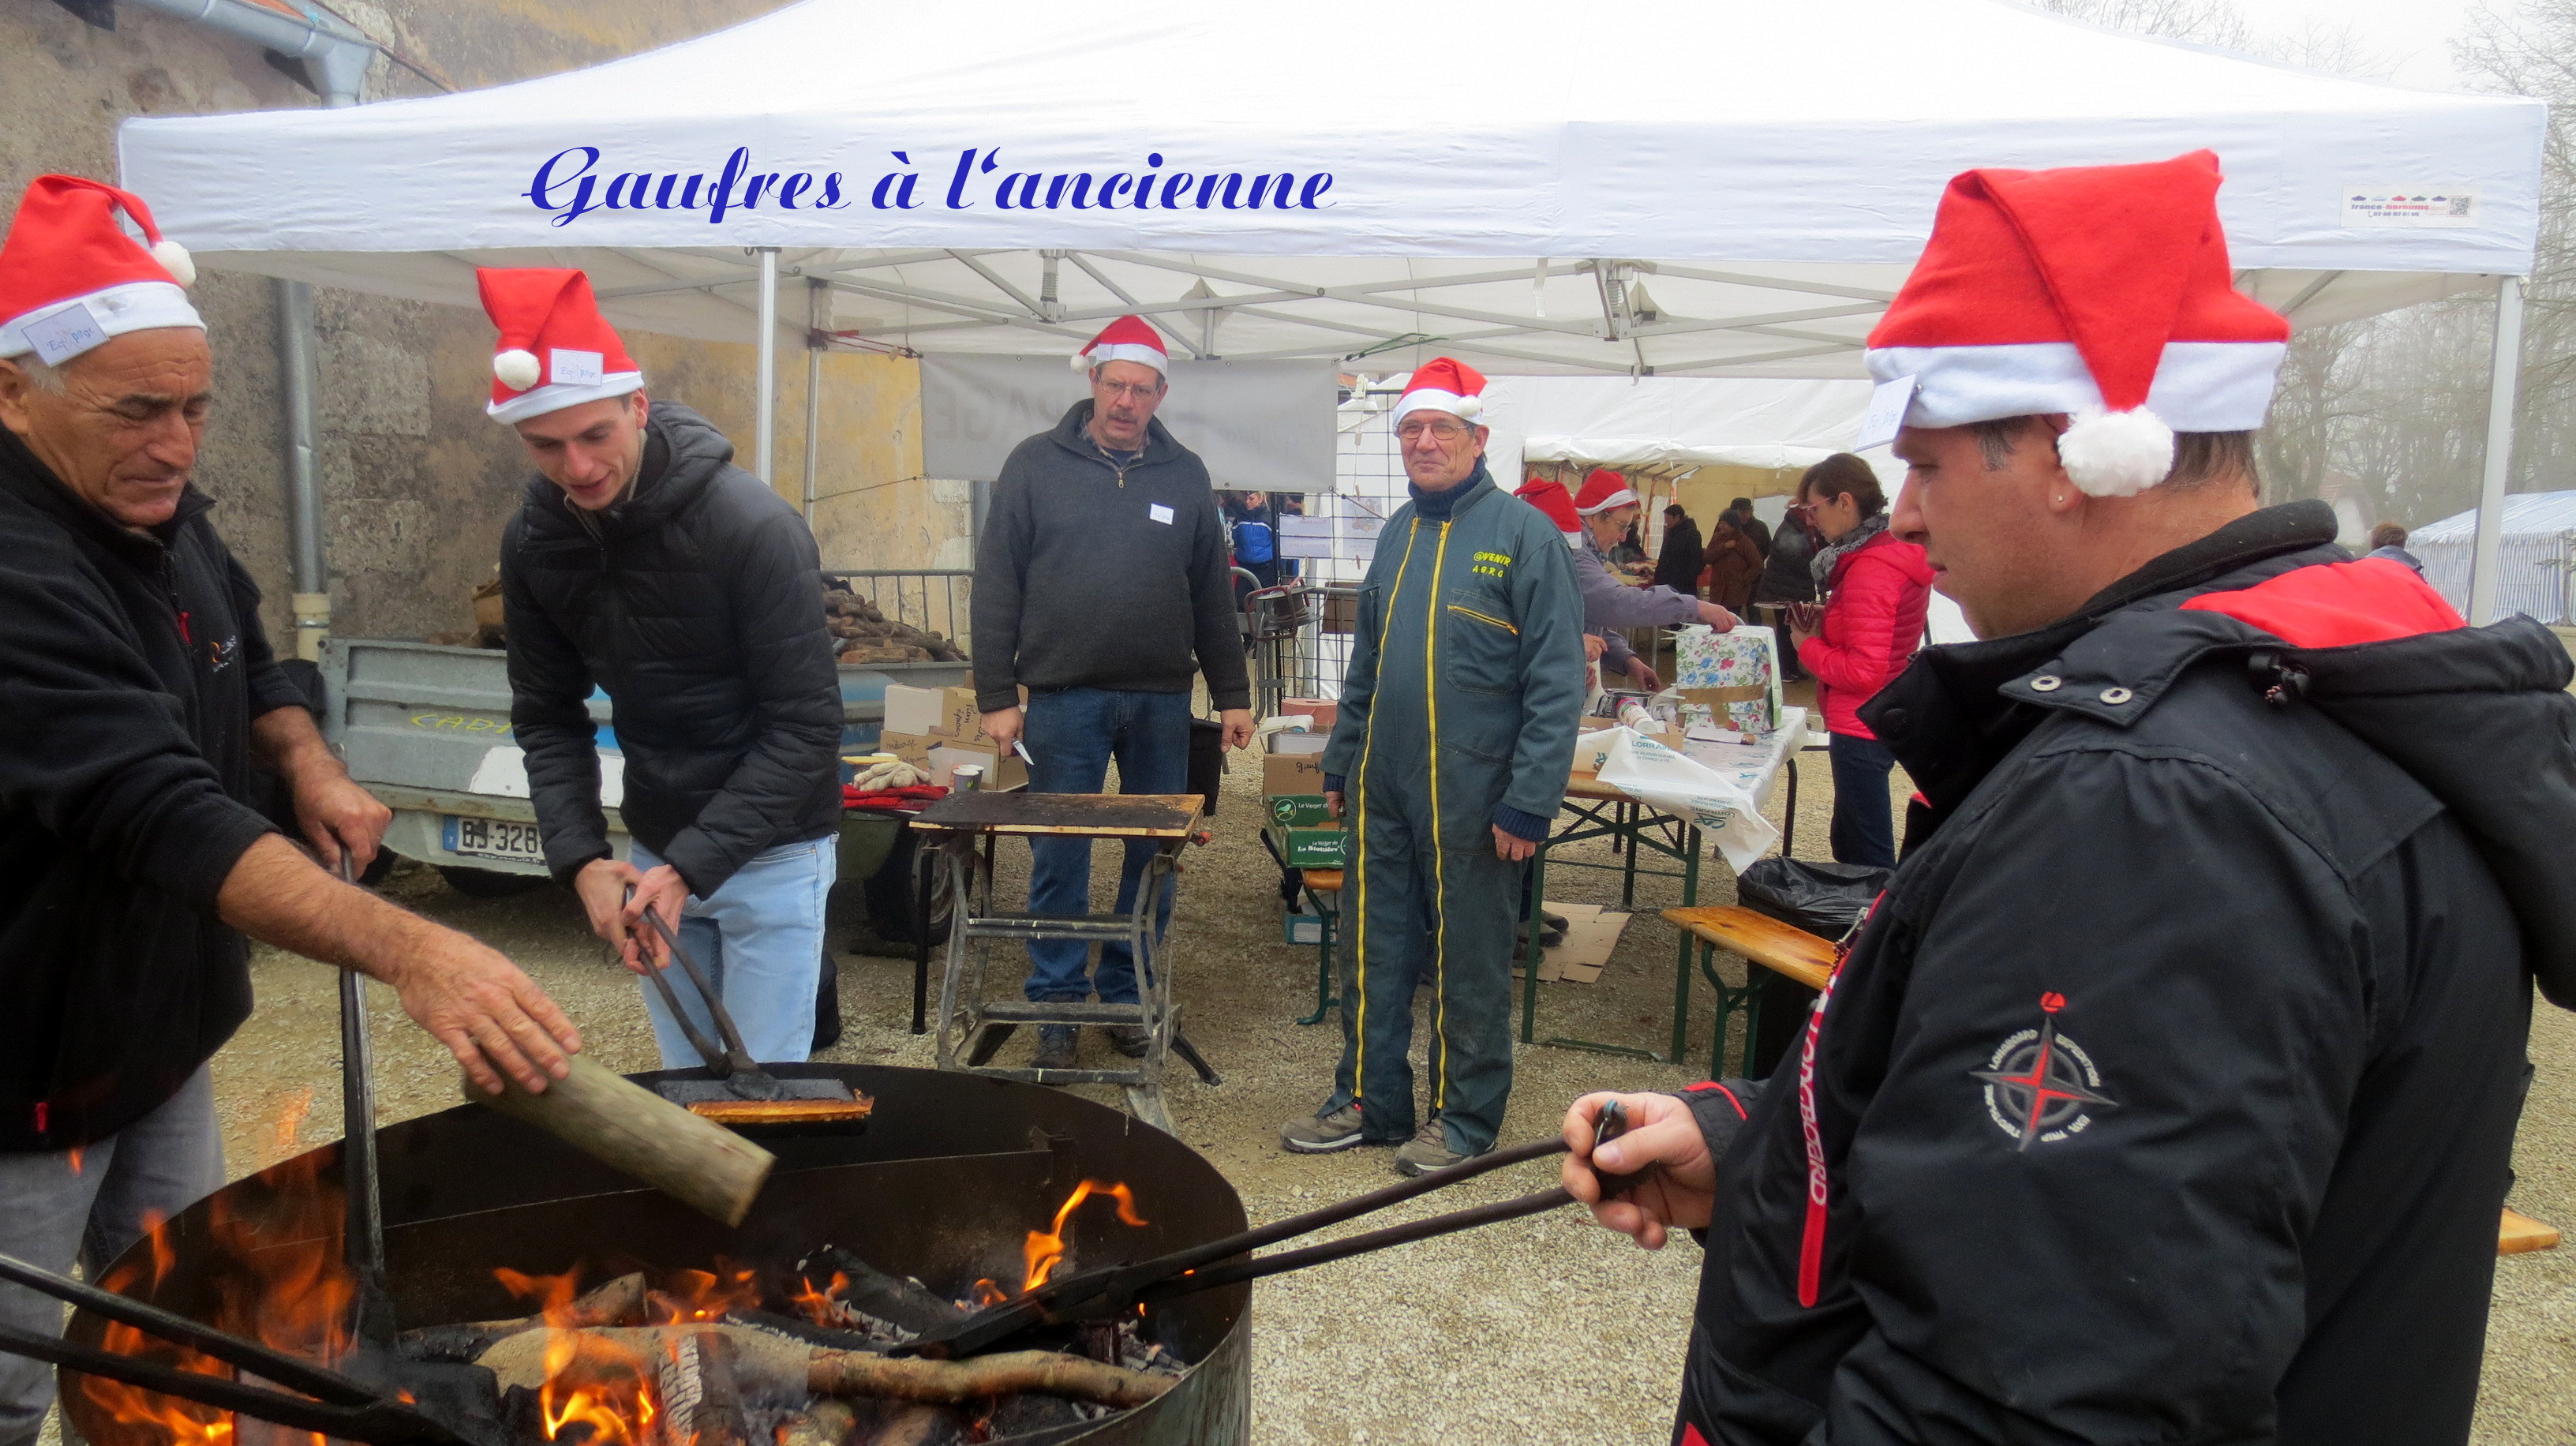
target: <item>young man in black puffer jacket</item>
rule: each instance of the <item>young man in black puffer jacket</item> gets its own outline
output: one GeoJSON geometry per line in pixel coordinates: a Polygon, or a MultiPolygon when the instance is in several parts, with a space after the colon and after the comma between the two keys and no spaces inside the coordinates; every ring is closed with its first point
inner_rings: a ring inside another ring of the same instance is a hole
{"type": "MultiPolygon", "coordinates": [[[[803,1061],[812,1048],[826,896],[834,877],[841,714],[836,669],[822,610],[818,549],[801,516],[732,460],[732,444],[692,410],[645,398],[642,375],[598,311],[580,271],[525,269],[482,272],[484,303],[501,331],[490,414],[515,428],[541,473],[503,536],[501,563],[516,740],[523,750],[549,870],[579,893],[595,930],[637,971],[669,963],[645,910],[669,920],[712,979],[756,1060],[803,1061]],[[596,687],[614,703],[619,770],[604,770],[587,702],[596,687]],[[602,805],[619,806],[632,841],[628,860],[614,857],[602,805]]],[[[654,987],[643,991],[667,1068],[702,1064],[654,987]]],[[[714,1033],[693,988],[675,989],[704,1033],[714,1033]]]]}

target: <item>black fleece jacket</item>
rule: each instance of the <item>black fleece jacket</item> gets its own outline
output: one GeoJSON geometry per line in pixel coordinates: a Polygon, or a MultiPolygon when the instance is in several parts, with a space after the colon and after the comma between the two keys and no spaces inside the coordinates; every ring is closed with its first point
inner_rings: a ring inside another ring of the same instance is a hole
{"type": "Polygon", "coordinates": [[[1095,444],[1087,431],[1095,403],[1085,398],[1050,431],[1023,440],[1006,461],[996,482],[977,564],[971,611],[977,701],[988,712],[1017,705],[1020,685],[1038,691],[1077,687],[1160,693],[1188,692],[1195,671],[1205,671],[1213,704],[1220,710],[1250,707],[1250,690],[1231,586],[1225,531],[1203,462],[1153,420],[1140,458],[1122,467],[1095,444]]]}
{"type": "Polygon", "coordinates": [[[504,534],[501,559],[515,738],[524,753],[549,871],[566,884],[586,863],[609,855],[593,722],[586,703],[595,684],[610,695],[624,763],[623,817],[633,836],[671,863],[698,898],[712,895],[743,865],[770,847],[820,837],[839,822],[837,755],[842,723],[836,666],[824,620],[817,547],[801,516],[760,481],[731,464],[731,442],[690,408],[658,399],[650,407],[646,453],[631,497],[595,515],[572,508],[555,485],[536,477],[504,534]]]}
{"type": "Polygon", "coordinates": [[[1811,1446],[2032,1442],[2428,1446],[2467,1438],[2522,1080],[2532,984],[2576,1004],[2576,713],[2567,654],[2528,618],[2468,630],[2397,564],[2345,560],[2330,511],[2311,501],[2257,513],[2155,561],[2060,625],[2016,637],[1928,650],[1862,714],[1923,789],[1905,857],[1806,1029],[1771,1080],[1701,1088],[1691,1098],[1718,1159],[1719,1187],[1675,1440],[1811,1446]]]}
{"type": "Polygon", "coordinates": [[[0,737],[0,980],[0,1151],[58,1150],[107,1137],[166,1101],[245,1019],[251,1002],[244,940],[215,917],[216,896],[235,863],[271,826],[252,804],[251,719],[303,699],[275,664],[258,619],[259,592],[205,517],[212,500],[190,487],[173,519],[145,535],[125,530],[61,484],[12,434],[0,428],[0,737]]]}

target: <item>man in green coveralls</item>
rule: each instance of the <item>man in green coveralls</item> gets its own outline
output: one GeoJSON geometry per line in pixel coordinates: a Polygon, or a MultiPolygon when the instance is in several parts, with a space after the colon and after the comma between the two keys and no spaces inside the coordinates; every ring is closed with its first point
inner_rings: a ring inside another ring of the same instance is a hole
{"type": "Polygon", "coordinates": [[[1480,374],[1446,357],[1415,371],[1394,413],[1413,500],[1387,521],[1361,589],[1355,642],[1324,767],[1327,800],[1352,831],[1343,908],[1352,947],[1343,986],[1345,1049],[1330,1098],[1316,1114],[1282,1127],[1285,1148],[1302,1154],[1397,1142],[1396,1169],[1412,1176],[1492,1150],[1511,1088],[1510,976],[1527,866],[1562,801],[1586,685],[1581,606],[1569,554],[1555,525],[1534,507],[1497,489],[1485,473],[1480,374]],[[1429,1108],[1418,1127],[1409,1052],[1417,987],[1430,988],[1429,1108]]]}

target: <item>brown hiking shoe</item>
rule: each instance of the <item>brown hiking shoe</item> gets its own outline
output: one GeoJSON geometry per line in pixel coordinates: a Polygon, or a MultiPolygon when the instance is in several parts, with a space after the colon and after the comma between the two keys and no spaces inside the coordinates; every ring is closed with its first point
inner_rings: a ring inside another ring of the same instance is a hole
{"type": "Polygon", "coordinates": [[[1281,1127],[1280,1133],[1285,1150],[1294,1153],[1329,1153],[1362,1144],[1362,1111],[1354,1101],[1338,1109],[1291,1121],[1281,1127]]]}
{"type": "Polygon", "coordinates": [[[1400,1175],[1418,1176],[1459,1163],[1489,1151],[1461,1152],[1450,1148],[1442,1120],[1435,1115],[1424,1122],[1413,1138],[1396,1151],[1395,1168],[1400,1175]]]}

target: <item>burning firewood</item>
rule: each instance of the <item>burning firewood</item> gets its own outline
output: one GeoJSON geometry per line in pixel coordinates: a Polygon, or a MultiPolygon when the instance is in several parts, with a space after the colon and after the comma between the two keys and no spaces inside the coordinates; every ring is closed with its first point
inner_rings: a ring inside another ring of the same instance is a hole
{"type": "Polygon", "coordinates": [[[1175,1384],[1171,1377],[1052,1352],[1026,1351],[955,1361],[900,1358],[818,1348],[763,1330],[733,1324],[522,1332],[500,1339],[477,1362],[493,1371],[502,1389],[543,1390],[551,1376],[584,1381],[627,1382],[664,1376],[665,1363],[706,1356],[703,1337],[721,1338],[732,1387],[742,1399],[790,1400],[813,1394],[948,1405],[1030,1392],[1123,1409],[1153,1401],[1175,1384]]]}
{"type": "MultiPolygon", "coordinates": [[[[433,1326],[403,1332],[398,1341],[399,1352],[410,1359],[472,1362],[501,1339],[549,1324],[548,1314],[527,1317],[433,1326]]],[[[642,1325],[646,1320],[647,1281],[643,1272],[634,1272],[604,1283],[550,1312],[553,1325],[574,1328],[642,1325]]]]}

